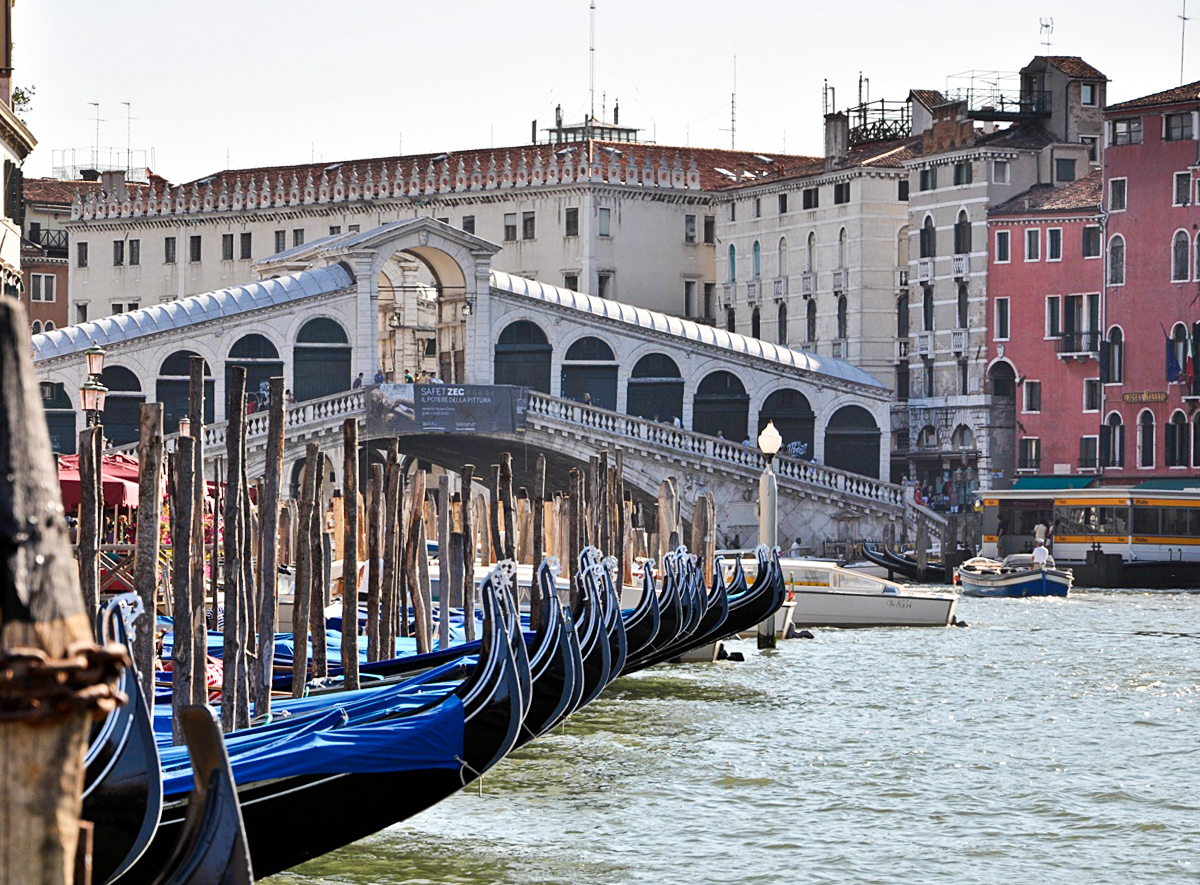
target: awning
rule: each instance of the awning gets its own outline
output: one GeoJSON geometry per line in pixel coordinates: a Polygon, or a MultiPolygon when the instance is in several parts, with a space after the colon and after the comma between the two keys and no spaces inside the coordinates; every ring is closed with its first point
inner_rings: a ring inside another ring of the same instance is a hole
{"type": "Polygon", "coordinates": [[[1200,477],[1192,477],[1190,478],[1170,478],[1150,479],[1132,487],[1138,490],[1166,490],[1171,491],[1200,490],[1200,477]]]}
{"type": "Polygon", "coordinates": [[[1096,477],[1088,476],[1028,476],[1018,478],[1011,487],[1012,490],[1022,491],[1045,490],[1067,490],[1089,488],[1093,483],[1096,477]]]}

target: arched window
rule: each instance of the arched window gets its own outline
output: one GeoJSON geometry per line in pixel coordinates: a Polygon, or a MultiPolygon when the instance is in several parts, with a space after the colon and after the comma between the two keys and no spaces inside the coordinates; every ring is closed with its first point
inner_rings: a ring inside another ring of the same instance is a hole
{"type": "MultiPolygon", "coordinates": [[[[170,433],[178,426],[179,419],[190,413],[190,386],[191,358],[199,355],[189,350],[181,350],[173,353],[165,359],[161,365],[155,389],[156,400],[163,404],[163,425],[170,433]]],[[[214,420],[215,384],[209,364],[204,362],[204,421],[211,424],[214,420]]],[[[198,431],[193,427],[193,434],[198,431]]]]}
{"type": "Polygon", "coordinates": [[[968,300],[969,296],[967,283],[963,282],[958,284],[957,301],[957,316],[959,329],[966,329],[968,326],[968,300]]]}
{"type": "Polygon", "coordinates": [[[931,216],[927,215],[925,219],[919,235],[919,257],[924,258],[931,258],[936,256],[936,232],[934,222],[931,216]]]}
{"type": "Polygon", "coordinates": [[[815,299],[810,299],[807,304],[806,313],[806,342],[810,344],[815,343],[817,336],[817,311],[815,299]]]}
{"type": "Polygon", "coordinates": [[[1154,457],[1154,416],[1149,410],[1145,410],[1139,415],[1138,440],[1138,467],[1153,467],[1155,462],[1154,457]]]}
{"type": "Polygon", "coordinates": [[[847,268],[848,252],[848,236],[845,228],[840,229],[838,243],[838,261],[837,268],[842,269],[847,268]]]}
{"type": "Polygon", "coordinates": [[[1168,373],[1168,381],[1179,380],[1186,370],[1186,362],[1189,344],[1187,328],[1183,323],[1178,323],[1172,328],[1171,343],[1171,351],[1174,361],[1168,373]]]}
{"type": "Polygon", "coordinates": [[[292,388],[295,399],[300,402],[332,395],[352,389],[352,351],[346,331],[336,320],[326,317],[317,317],[306,322],[298,332],[293,350],[293,379],[292,388]]]}
{"type": "Polygon", "coordinates": [[[806,258],[806,271],[811,273],[816,271],[816,239],[815,232],[810,232],[807,239],[806,258]]]}
{"type": "Polygon", "coordinates": [[[56,326],[53,321],[47,320],[44,326],[44,332],[48,333],[55,330],[56,326]]]}
{"type": "Polygon", "coordinates": [[[778,276],[781,278],[786,277],[788,273],[787,248],[787,243],[786,238],[780,238],[778,245],[778,254],[777,258],[778,264],[778,276]]]}
{"type": "Polygon", "coordinates": [[[910,310],[908,294],[905,292],[896,298],[897,328],[897,337],[903,339],[909,338],[910,332],[910,310]]]}
{"type": "Polygon", "coordinates": [[[566,351],[561,371],[560,395],[564,398],[592,404],[597,407],[613,410],[617,407],[618,367],[613,350],[607,342],[595,336],[585,336],[572,343],[566,351]]]}
{"type": "Polygon", "coordinates": [[[777,343],[782,346],[786,346],[788,338],[787,321],[787,307],[786,303],[781,302],[778,307],[777,326],[777,343]]]}
{"type": "Polygon", "coordinates": [[[1200,467],[1200,411],[1193,416],[1192,425],[1192,439],[1191,444],[1193,461],[1192,466],[1196,467],[1200,467]]]}
{"type": "Polygon", "coordinates": [[[1190,280],[1189,255],[1190,237],[1185,231],[1179,231],[1174,234],[1172,249],[1172,262],[1171,281],[1176,282],[1184,282],[1190,280]]]}
{"type": "Polygon", "coordinates": [[[726,331],[732,333],[736,331],[736,311],[732,308],[728,308],[726,312],[726,331]]]}
{"type": "Polygon", "coordinates": [[[761,318],[759,308],[755,307],[752,312],[751,323],[751,337],[758,339],[761,338],[761,318]]]}
{"type": "Polygon", "coordinates": [[[683,416],[683,401],[684,381],[678,366],[673,359],[662,353],[652,353],[641,357],[633,367],[627,386],[627,414],[649,419],[670,421],[683,416]]]}
{"type": "Polygon", "coordinates": [[[761,277],[761,249],[759,241],[753,242],[752,259],[752,263],[753,279],[758,281],[761,277]]]}
{"type": "Polygon", "coordinates": [[[1124,361],[1123,330],[1119,327],[1113,327],[1110,331],[1108,337],[1109,348],[1107,382],[1112,383],[1123,383],[1124,361]]]}
{"type": "Polygon", "coordinates": [[[1107,467],[1124,467],[1124,427],[1121,416],[1118,412],[1112,412],[1101,427],[1100,448],[1100,454],[1102,466],[1107,467]]]}
{"type": "Polygon", "coordinates": [[[1188,421],[1183,411],[1177,409],[1172,415],[1170,421],[1164,425],[1165,437],[1165,453],[1166,467],[1185,467],[1189,465],[1191,459],[1190,450],[1190,439],[1188,421]]]}
{"type": "Polygon", "coordinates": [[[736,282],[737,277],[736,272],[736,249],[734,245],[730,243],[728,251],[728,282],[736,282]]]}
{"type": "Polygon", "coordinates": [[[969,218],[965,210],[960,210],[954,228],[954,250],[955,254],[964,254],[971,252],[971,226],[969,218]]]}
{"type": "Polygon", "coordinates": [[[1116,235],[1110,241],[1108,253],[1108,284],[1113,285],[1123,285],[1125,281],[1125,265],[1126,259],[1125,242],[1122,236],[1116,235]]]}
{"type": "Polygon", "coordinates": [[[40,320],[35,320],[32,324],[32,334],[36,335],[42,333],[42,324],[40,320]]]}
{"type": "Polygon", "coordinates": [[[847,296],[843,295],[838,298],[837,311],[837,338],[844,339],[848,337],[848,301],[847,296]]]}
{"type": "Polygon", "coordinates": [[[922,305],[923,311],[923,323],[924,331],[934,331],[934,310],[933,287],[930,285],[923,285],[923,301],[922,305]]]}
{"type": "Polygon", "coordinates": [[[517,320],[506,327],[500,334],[494,349],[494,376],[496,384],[505,385],[526,386],[549,395],[551,388],[551,378],[552,346],[540,326],[528,320],[517,320]]]}

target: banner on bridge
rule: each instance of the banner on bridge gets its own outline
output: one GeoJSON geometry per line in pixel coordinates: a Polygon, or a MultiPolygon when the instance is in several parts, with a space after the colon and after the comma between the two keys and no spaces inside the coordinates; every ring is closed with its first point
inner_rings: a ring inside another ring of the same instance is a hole
{"type": "Polygon", "coordinates": [[[415,433],[500,433],[511,432],[524,427],[529,388],[493,385],[410,384],[379,384],[366,387],[367,413],[366,431],[369,436],[376,437],[415,433]]]}

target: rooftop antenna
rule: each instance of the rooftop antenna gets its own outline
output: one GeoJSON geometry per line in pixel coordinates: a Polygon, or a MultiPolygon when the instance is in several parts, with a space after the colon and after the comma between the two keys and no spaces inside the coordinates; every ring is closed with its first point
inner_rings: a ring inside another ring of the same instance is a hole
{"type": "Polygon", "coordinates": [[[595,17],[596,5],[595,0],[591,0],[590,7],[590,31],[589,54],[589,120],[594,119],[594,92],[595,70],[595,17]]]}
{"type": "Polygon", "coordinates": [[[131,137],[131,103],[127,101],[121,102],[126,108],[127,114],[127,165],[126,174],[131,177],[133,173],[132,166],[131,137]]]}
{"type": "Polygon", "coordinates": [[[95,114],[96,132],[94,149],[92,163],[94,167],[98,168],[99,160],[99,147],[100,135],[99,137],[101,119],[99,115],[99,102],[89,102],[87,103],[95,108],[95,114]]]}
{"type": "Polygon", "coordinates": [[[1181,53],[1180,76],[1180,84],[1184,85],[1184,56],[1185,40],[1184,40],[1187,18],[1186,13],[1186,0],[1182,0],[1182,10],[1179,16],[1181,23],[1181,53]]]}
{"type": "Polygon", "coordinates": [[[1050,36],[1054,28],[1053,17],[1039,19],[1040,31],[1043,37],[1042,41],[1044,48],[1048,50],[1051,45],[1050,36]]]}
{"type": "Polygon", "coordinates": [[[733,57],[733,91],[731,95],[731,125],[729,130],[731,134],[731,150],[736,149],[736,54],[733,57]]]}

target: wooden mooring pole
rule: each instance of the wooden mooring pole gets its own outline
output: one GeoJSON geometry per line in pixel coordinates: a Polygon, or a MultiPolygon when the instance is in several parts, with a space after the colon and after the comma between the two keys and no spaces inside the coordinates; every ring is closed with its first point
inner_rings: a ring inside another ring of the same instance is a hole
{"type": "Polygon", "coordinates": [[[154,614],[157,610],[159,558],[161,534],[159,528],[162,514],[163,408],[162,403],[143,403],[140,408],[138,521],[134,583],[147,616],[134,643],[133,656],[148,706],[153,707],[156,630],[154,614]]]}
{"type": "Polygon", "coordinates": [[[258,658],[254,695],[254,711],[256,717],[270,713],[271,689],[274,666],[274,633],[276,629],[280,511],[280,485],[282,480],[285,415],[286,404],[283,377],[274,377],[269,380],[269,413],[262,493],[259,503],[260,532],[259,555],[260,586],[257,648],[258,658]]]}
{"type": "Polygon", "coordinates": [[[343,444],[344,448],[343,481],[344,523],[342,573],[342,634],[341,653],[345,690],[359,689],[358,598],[358,549],[359,545],[358,488],[359,463],[358,454],[358,418],[350,417],[343,421],[343,444]]]}

